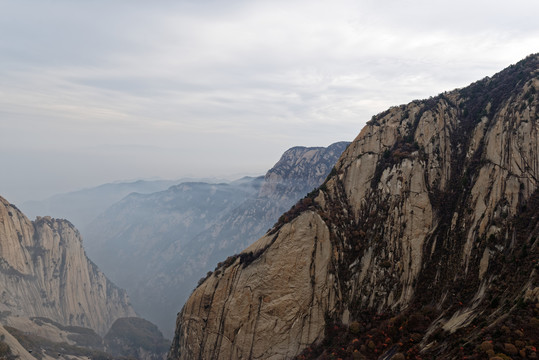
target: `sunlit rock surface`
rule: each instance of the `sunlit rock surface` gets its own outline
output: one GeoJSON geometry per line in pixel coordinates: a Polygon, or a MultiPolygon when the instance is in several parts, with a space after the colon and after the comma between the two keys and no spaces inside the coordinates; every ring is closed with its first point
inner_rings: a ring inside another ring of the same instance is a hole
{"type": "Polygon", "coordinates": [[[102,272],[86,257],[79,232],[68,221],[44,217],[38,218],[33,223],[13,205],[0,197],[0,309],[5,317],[45,317],[65,325],[76,325],[90,328],[103,335],[118,317],[136,316],[125,291],[118,288],[108,280],[102,272]]]}

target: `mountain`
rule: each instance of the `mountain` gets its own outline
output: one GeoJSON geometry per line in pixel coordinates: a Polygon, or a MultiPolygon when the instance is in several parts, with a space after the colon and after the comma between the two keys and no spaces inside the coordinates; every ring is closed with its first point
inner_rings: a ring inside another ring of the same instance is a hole
{"type": "Polygon", "coordinates": [[[115,321],[111,328],[104,338],[107,350],[110,353],[117,356],[129,356],[136,359],[157,360],[164,359],[167,351],[170,346],[170,342],[164,339],[162,333],[158,330],[157,326],[144,319],[135,317],[129,318],[121,318],[115,321]]]}
{"type": "Polygon", "coordinates": [[[151,181],[139,180],[131,182],[121,182],[105,184],[95,187],[62,194],[55,195],[42,201],[27,201],[22,204],[21,208],[28,217],[33,218],[40,216],[48,215],[57,218],[67,218],[79,229],[83,229],[96,217],[104,211],[110,206],[123,198],[132,192],[143,193],[151,193],[164,190],[180,181],[157,180],[151,181]]]}
{"type": "MultiPolygon", "coordinates": [[[[150,194],[131,194],[109,208],[87,227],[85,238],[85,245],[89,254],[104,271],[109,274],[114,282],[127,289],[135,307],[142,316],[162,326],[155,314],[164,314],[179,310],[175,308],[164,310],[162,302],[165,295],[155,292],[152,282],[162,264],[182,260],[175,257],[190,239],[213,224],[225,213],[231,210],[256,191],[261,179],[249,178],[237,182],[216,184],[200,183],[183,183],[172,187],[164,191],[150,194]]],[[[180,291],[189,292],[190,288],[181,288],[180,291]]],[[[169,336],[172,331],[172,325],[169,321],[169,336]]]]}
{"type": "Polygon", "coordinates": [[[223,214],[214,224],[191,239],[178,251],[173,248],[167,250],[167,254],[174,254],[171,260],[157,263],[155,275],[147,281],[144,287],[139,287],[132,295],[146,302],[146,308],[156,309],[147,317],[159,324],[163,324],[165,329],[174,329],[174,323],[170,318],[169,313],[177,313],[200,279],[220,261],[228,256],[236,253],[249,244],[252,239],[259,237],[275,224],[280,214],[323,182],[338,158],[349,143],[339,142],[326,147],[295,147],[287,150],[273,168],[268,171],[263,180],[258,186],[258,193],[246,199],[238,206],[223,214]]]}
{"type": "Polygon", "coordinates": [[[539,338],[539,281],[538,277],[539,213],[539,101],[539,56],[535,54],[493,76],[456,90],[425,100],[394,107],[373,117],[342,155],[325,183],[283,215],[273,229],[239,254],[224,261],[194,291],[178,315],[176,331],[169,359],[275,359],[292,358],[417,359],[494,358],[537,358],[535,347],[539,338]]]}
{"type": "Polygon", "coordinates": [[[12,326],[0,327],[0,358],[3,358],[3,351],[7,354],[18,355],[27,360],[38,359],[48,359],[60,357],[72,359],[115,360],[126,360],[130,359],[145,360],[161,360],[165,358],[170,344],[157,329],[155,325],[141,318],[136,317],[118,318],[112,325],[106,335],[102,337],[91,329],[77,326],[66,326],[49,319],[40,317],[18,318],[12,326]],[[2,338],[7,346],[2,346],[2,338]]]}
{"type": "Polygon", "coordinates": [[[218,183],[224,181],[216,178],[184,178],[176,180],[146,180],[124,181],[103,184],[95,187],[80,190],[66,193],[58,194],[41,201],[35,200],[24,202],[20,207],[25,214],[30,218],[47,215],[52,217],[69,219],[83,234],[87,225],[112,205],[132,193],[148,194],[165,190],[174,185],[184,182],[195,182],[218,183]]]}
{"type": "Polygon", "coordinates": [[[17,316],[34,317],[45,317],[63,324],[88,327],[101,334],[105,333],[117,318],[135,315],[125,291],[120,289],[110,282],[100,270],[87,258],[83,248],[79,232],[68,221],[46,217],[38,217],[33,223],[13,205],[0,197],[0,287],[2,291],[0,298],[0,310],[3,314],[10,313],[8,318],[17,316]]]}
{"type": "Polygon", "coordinates": [[[2,359],[12,360],[17,359],[32,359],[31,355],[1,324],[0,326],[0,355],[2,359]]]}
{"type": "Polygon", "coordinates": [[[283,212],[287,210],[296,202],[321,184],[328,175],[339,157],[349,144],[348,142],[339,142],[326,147],[294,147],[286,151],[275,165],[267,172],[256,196],[248,199],[239,206],[228,213],[217,223],[195,237],[185,248],[181,254],[184,259],[176,268],[166,268],[166,272],[174,279],[178,279],[177,274],[189,272],[191,267],[201,267],[199,273],[203,274],[202,270],[209,270],[207,266],[213,266],[225,257],[237,253],[250,244],[253,238],[261,236],[273,226],[283,212]]]}
{"type": "MultiPolygon", "coordinates": [[[[136,354],[138,359],[145,360],[161,359],[167,354],[162,345],[170,343],[159,333],[153,333],[153,337],[139,343],[127,342],[119,349],[109,344],[106,340],[116,324],[121,323],[126,319],[149,328],[154,325],[136,316],[125,291],[115,286],[86,256],[78,230],[69,221],[47,217],[38,217],[33,223],[12,204],[0,197],[0,329],[0,357],[10,354],[25,359],[57,358],[57,353],[75,358],[114,359],[136,354]],[[160,344],[147,348],[146,344],[160,344]]],[[[124,328],[122,334],[124,338],[135,338],[138,330],[124,328]]]]}
{"type": "Polygon", "coordinates": [[[243,178],[227,184],[183,183],[164,191],[146,195],[132,194],[111,207],[88,226],[85,242],[88,252],[104,271],[113,275],[113,280],[127,289],[137,311],[160,327],[166,335],[172,335],[174,323],[170,313],[177,313],[197,283],[221,258],[235,253],[245,247],[252,238],[262,236],[277,220],[279,215],[307,193],[321,184],[348,143],[342,142],[326,147],[295,147],[285,152],[280,160],[264,177],[252,178],[243,178]]]}

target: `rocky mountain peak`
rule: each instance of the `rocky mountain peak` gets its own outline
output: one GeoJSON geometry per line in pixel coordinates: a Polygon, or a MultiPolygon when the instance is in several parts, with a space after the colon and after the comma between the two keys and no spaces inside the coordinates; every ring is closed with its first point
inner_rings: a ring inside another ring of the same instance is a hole
{"type": "Polygon", "coordinates": [[[279,160],[265,175],[265,181],[259,193],[259,197],[277,196],[278,197],[293,193],[306,193],[319,186],[325,179],[335,164],[335,160],[348,146],[349,142],[338,142],[326,147],[305,147],[299,146],[291,148],[284,153],[279,160]]]}
{"type": "Polygon", "coordinates": [[[322,186],[283,215],[275,228],[235,257],[226,261],[195,290],[178,316],[176,334],[169,357],[173,359],[208,358],[315,358],[330,351],[333,356],[364,358],[385,358],[421,355],[436,358],[454,358],[471,355],[480,356],[490,350],[505,354],[522,351],[536,357],[532,346],[537,340],[539,281],[537,275],[539,232],[539,55],[533,55],[490,78],[486,78],[465,88],[395,107],[373,117],[343,154],[329,178],[322,186]],[[485,338],[492,341],[491,346],[480,347],[485,338]],[[508,335],[518,329],[518,340],[508,335]]]}

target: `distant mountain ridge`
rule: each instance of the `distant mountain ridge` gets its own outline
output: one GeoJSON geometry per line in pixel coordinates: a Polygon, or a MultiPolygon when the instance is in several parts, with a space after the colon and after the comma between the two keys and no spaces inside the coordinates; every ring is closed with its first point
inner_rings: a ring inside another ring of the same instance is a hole
{"type": "Polygon", "coordinates": [[[175,185],[164,191],[148,194],[131,194],[105,211],[88,228],[86,235],[86,249],[101,267],[111,274],[115,282],[122,284],[131,292],[140,287],[141,276],[148,277],[156,267],[172,258],[174,253],[180,249],[187,240],[206,229],[222,214],[236,207],[247,197],[258,190],[261,179],[251,179],[231,183],[212,184],[197,182],[175,185]]]}
{"type": "Polygon", "coordinates": [[[78,228],[83,230],[85,226],[101,213],[113,204],[133,192],[142,193],[150,193],[163,190],[178,183],[178,181],[162,180],[135,180],[137,181],[111,183],[103,184],[96,187],[84,189],[62,194],[58,194],[44,200],[38,201],[28,201],[21,204],[21,208],[29,218],[34,218],[38,216],[49,216],[68,219],[78,228]]]}
{"type": "Polygon", "coordinates": [[[263,177],[242,179],[226,184],[183,183],[161,192],[144,195],[133,194],[112,206],[89,226],[84,240],[89,253],[107,273],[117,273],[113,280],[128,289],[135,308],[145,317],[158,324],[165,333],[170,332],[174,324],[169,315],[176,312],[201,277],[224,255],[231,255],[243,248],[248,239],[262,234],[276,222],[280,214],[323,181],[348,143],[340,142],[325,148],[296,147],[285,152],[279,162],[263,177]]]}
{"type": "MultiPolygon", "coordinates": [[[[265,233],[278,219],[281,214],[292,206],[295,202],[320,185],[331,171],[337,158],[348,146],[349,142],[339,142],[326,147],[294,147],[286,151],[279,160],[266,174],[256,197],[249,198],[238,207],[224,216],[221,221],[195,237],[185,248],[182,254],[186,260],[195,264],[217,264],[222,258],[240,251],[248,245],[253,236],[259,236],[265,233]],[[201,251],[200,244],[204,244],[201,251]]],[[[166,269],[174,274],[187,272],[185,267],[181,269],[166,269]]]]}
{"type": "Polygon", "coordinates": [[[172,186],[176,185],[183,182],[197,182],[218,183],[225,180],[214,178],[183,178],[175,180],[143,180],[121,181],[114,182],[70,192],[55,195],[43,200],[26,201],[19,206],[30,219],[40,216],[50,216],[56,218],[61,218],[68,219],[84,234],[86,226],[109,207],[131,193],[148,194],[165,190],[172,186]]]}

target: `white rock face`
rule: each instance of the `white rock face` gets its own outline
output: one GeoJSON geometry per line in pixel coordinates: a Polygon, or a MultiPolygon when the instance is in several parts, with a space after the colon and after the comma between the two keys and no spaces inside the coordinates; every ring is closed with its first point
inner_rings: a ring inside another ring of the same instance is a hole
{"type": "Polygon", "coordinates": [[[214,273],[194,293],[182,312],[186,326],[182,328],[182,335],[191,339],[186,345],[188,350],[181,357],[188,359],[201,352],[209,358],[258,359],[279,359],[291,357],[304,347],[323,337],[324,313],[331,309],[335,296],[334,289],[327,285],[332,283],[328,269],[332,255],[328,228],[316,213],[306,212],[282,228],[278,234],[265,236],[244,251],[255,251],[268,247],[265,252],[249,266],[245,267],[239,257],[228,267],[218,274],[214,273]],[[234,284],[233,290],[229,284],[234,284]]]}
{"type": "Polygon", "coordinates": [[[48,217],[38,218],[33,223],[15,207],[0,197],[0,286],[2,290],[0,296],[0,310],[9,312],[10,316],[46,317],[65,325],[74,325],[92,328],[103,336],[114,320],[120,317],[135,316],[126,293],[110,282],[85,255],[79,232],[67,221],[54,219],[48,217]]]}
{"type": "Polygon", "coordinates": [[[300,202],[272,231],[245,250],[240,256],[226,261],[194,291],[177,319],[177,330],[169,358],[174,359],[250,359],[283,359],[295,356],[308,345],[321,339],[327,321],[347,322],[358,319],[362,310],[397,313],[412,306],[435,305],[442,314],[435,324],[452,332],[467,324],[484,309],[486,296],[500,296],[510,304],[519,293],[533,299],[538,281],[536,271],[527,259],[525,249],[536,251],[539,243],[539,141],[538,96],[539,56],[535,55],[517,68],[510,68],[494,77],[434,98],[392,108],[372,119],[343,154],[336,166],[336,173],[320,189],[317,196],[300,202]],[[522,266],[516,275],[506,259],[522,258],[522,266]],[[497,294],[500,283],[514,290],[497,294]]]}

